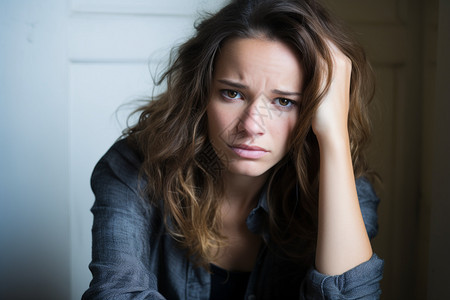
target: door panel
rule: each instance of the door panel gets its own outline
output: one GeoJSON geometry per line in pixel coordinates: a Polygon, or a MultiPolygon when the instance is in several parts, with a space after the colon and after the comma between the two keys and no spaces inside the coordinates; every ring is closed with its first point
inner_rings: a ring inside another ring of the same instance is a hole
{"type": "Polygon", "coordinates": [[[375,185],[381,201],[379,208],[379,233],[373,242],[374,251],[385,260],[385,269],[382,284],[382,299],[420,299],[418,293],[424,285],[418,284],[417,263],[417,243],[420,221],[420,163],[422,79],[421,75],[422,19],[421,0],[385,0],[379,1],[327,0],[326,3],[349,24],[367,51],[377,77],[377,90],[371,109],[374,131],[373,141],[369,150],[370,164],[381,177],[382,182],[375,185]]]}
{"type": "Polygon", "coordinates": [[[152,75],[163,67],[169,56],[171,48],[193,33],[193,26],[197,11],[216,9],[223,1],[178,0],[166,1],[103,1],[71,0],[68,21],[67,49],[68,57],[69,116],[70,180],[70,205],[71,293],[72,299],[80,299],[82,293],[88,287],[91,275],[88,269],[90,258],[92,216],[89,210],[94,200],[89,183],[90,175],[95,164],[119,136],[126,125],[127,117],[138,105],[136,100],[146,98],[152,94],[153,88],[152,75]]]}

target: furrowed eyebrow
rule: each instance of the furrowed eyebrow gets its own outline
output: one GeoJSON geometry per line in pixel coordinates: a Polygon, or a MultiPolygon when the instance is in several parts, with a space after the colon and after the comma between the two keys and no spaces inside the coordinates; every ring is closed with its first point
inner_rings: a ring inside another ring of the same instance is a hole
{"type": "MultiPolygon", "coordinates": [[[[228,80],[222,79],[216,80],[221,83],[237,89],[248,89],[248,86],[245,85],[240,83],[228,80]]],[[[302,93],[296,92],[283,91],[276,89],[275,89],[271,91],[272,93],[285,96],[302,96],[302,93]]]]}
{"type": "Polygon", "coordinates": [[[302,93],[296,92],[281,91],[281,90],[276,89],[271,91],[272,93],[281,95],[286,96],[302,96],[302,93]]]}
{"type": "Polygon", "coordinates": [[[248,89],[248,86],[235,82],[227,80],[220,80],[219,78],[218,82],[219,82],[226,85],[233,87],[237,89],[248,89]]]}

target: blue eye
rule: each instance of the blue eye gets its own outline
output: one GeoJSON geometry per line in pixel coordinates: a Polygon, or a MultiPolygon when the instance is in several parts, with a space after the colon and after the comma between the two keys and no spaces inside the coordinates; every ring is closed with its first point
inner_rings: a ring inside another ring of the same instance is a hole
{"type": "Polygon", "coordinates": [[[243,98],[241,94],[239,92],[232,90],[224,89],[226,90],[221,90],[221,95],[226,98],[229,99],[241,99],[243,98]]]}

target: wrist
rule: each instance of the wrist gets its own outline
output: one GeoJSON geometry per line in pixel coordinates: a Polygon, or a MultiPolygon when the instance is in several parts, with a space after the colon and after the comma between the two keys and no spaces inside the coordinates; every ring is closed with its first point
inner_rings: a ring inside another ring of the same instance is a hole
{"type": "Polygon", "coordinates": [[[339,129],[334,127],[327,130],[324,130],[318,133],[315,132],[316,137],[319,144],[320,148],[325,147],[332,146],[332,148],[346,146],[350,145],[349,144],[349,136],[347,127],[339,129]]]}

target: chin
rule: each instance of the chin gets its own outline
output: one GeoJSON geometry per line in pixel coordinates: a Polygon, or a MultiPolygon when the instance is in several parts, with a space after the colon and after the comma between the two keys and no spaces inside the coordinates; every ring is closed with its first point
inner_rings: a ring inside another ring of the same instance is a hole
{"type": "Polygon", "coordinates": [[[271,166],[261,166],[256,165],[259,163],[250,161],[251,162],[236,162],[230,163],[226,169],[231,174],[250,177],[259,177],[266,174],[271,168],[271,166]]]}

